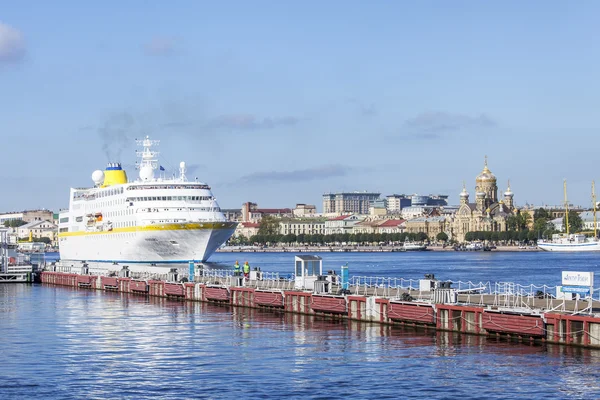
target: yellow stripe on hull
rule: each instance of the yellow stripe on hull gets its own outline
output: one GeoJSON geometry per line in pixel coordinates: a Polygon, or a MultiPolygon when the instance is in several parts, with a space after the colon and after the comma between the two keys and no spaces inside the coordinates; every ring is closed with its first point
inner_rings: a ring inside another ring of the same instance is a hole
{"type": "Polygon", "coordinates": [[[119,233],[154,231],[165,231],[188,230],[208,230],[231,229],[236,227],[237,223],[233,222],[203,222],[199,223],[183,223],[155,224],[142,226],[115,228],[109,231],[96,231],[88,232],[90,231],[67,232],[59,233],[58,237],[84,236],[97,235],[103,235],[119,233]]]}

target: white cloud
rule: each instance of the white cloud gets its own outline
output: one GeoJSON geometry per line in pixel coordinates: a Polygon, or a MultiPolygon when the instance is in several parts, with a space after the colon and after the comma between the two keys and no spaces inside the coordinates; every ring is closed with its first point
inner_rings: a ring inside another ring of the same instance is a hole
{"type": "Polygon", "coordinates": [[[16,29],[4,23],[0,22],[0,63],[13,63],[23,61],[26,52],[25,43],[22,33],[16,29]]]}

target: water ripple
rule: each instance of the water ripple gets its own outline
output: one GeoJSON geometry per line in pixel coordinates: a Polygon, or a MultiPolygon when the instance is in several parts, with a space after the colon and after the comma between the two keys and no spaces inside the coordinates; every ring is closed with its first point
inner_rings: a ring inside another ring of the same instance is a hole
{"type": "MultiPolygon", "coordinates": [[[[351,322],[336,322],[310,317],[141,297],[56,287],[0,284],[0,375],[0,399],[40,398],[55,399],[157,398],[166,399],[197,398],[311,398],[316,399],[383,398],[600,398],[600,351],[549,345],[516,344],[496,339],[351,322]]],[[[420,267],[426,270],[426,255],[420,267]]],[[[416,270],[418,266],[410,265],[406,269],[416,270]]]]}

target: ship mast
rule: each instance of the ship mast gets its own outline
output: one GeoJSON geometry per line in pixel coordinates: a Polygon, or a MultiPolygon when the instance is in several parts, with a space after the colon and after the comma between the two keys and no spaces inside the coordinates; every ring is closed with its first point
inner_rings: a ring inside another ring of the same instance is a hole
{"type": "Polygon", "coordinates": [[[567,237],[569,234],[569,225],[568,216],[569,212],[568,208],[567,189],[567,183],[565,178],[564,183],[564,193],[565,213],[565,217],[566,231],[567,237]]]}
{"type": "Polygon", "coordinates": [[[159,152],[151,149],[153,146],[157,146],[160,142],[159,140],[150,140],[148,135],[143,139],[137,139],[136,142],[138,146],[142,146],[143,150],[136,151],[136,155],[142,159],[138,165],[139,170],[145,166],[151,167],[153,170],[158,169],[158,158],[159,152]]]}
{"type": "Polygon", "coordinates": [[[593,207],[594,227],[594,238],[597,238],[597,221],[596,212],[597,204],[595,190],[595,183],[596,182],[592,181],[592,195],[593,207]]]}

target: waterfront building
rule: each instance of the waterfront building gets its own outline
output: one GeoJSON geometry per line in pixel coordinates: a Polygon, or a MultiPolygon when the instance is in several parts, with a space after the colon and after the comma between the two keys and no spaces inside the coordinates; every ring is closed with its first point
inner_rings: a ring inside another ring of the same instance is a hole
{"type": "Polygon", "coordinates": [[[290,208],[258,208],[257,203],[248,202],[243,204],[241,212],[242,214],[242,222],[259,222],[263,216],[270,216],[278,218],[282,218],[286,217],[290,218],[294,216],[290,208]]]}
{"type": "Polygon", "coordinates": [[[371,234],[378,233],[378,228],[382,221],[368,220],[364,220],[357,223],[352,227],[351,234],[371,234]]]}
{"type": "Polygon", "coordinates": [[[245,238],[249,238],[257,234],[258,234],[259,227],[260,223],[248,222],[242,222],[237,225],[236,231],[235,229],[234,236],[237,237],[244,236],[245,238]]]}
{"type": "Polygon", "coordinates": [[[327,193],[323,195],[323,214],[355,214],[364,215],[368,214],[371,203],[380,199],[380,193],[368,192],[357,192],[327,193]]]}
{"type": "Polygon", "coordinates": [[[378,233],[382,234],[385,233],[392,234],[397,233],[401,233],[405,232],[406,228],[406,220],[402,219],[394,219],[390,220],[386,220],[378,226],[378,233]]]}
{"type": "Polygon", "coordinates": [[[35,239],[48,238],[52,243],[56,242],[58,231],[58,227],[51,221],[44,220],[42,221],[33,221],[21,226],[16,228],[17,236],[22,239],[31,237],[35,240],[35,239]]]}
{"type": "Polygon", "coordinates": [[[298,235],[302,234],[306,235],[325,234],[325,219],[283,219],[279,224],[279,233],[283,235],[292,234],[298,235]]]}
{"type": "Polygon", "coordinates": [[[423,232],[428,236],[430,240],[436,240],[436,236],[441,232],[445,232],[448,230],[447,223],[447,218],[443,216],[427,216],[425,217],[421,217],[415,218],[411,220],[407,220],[405,224],[406,228],[406,232],[411,233],[419,233],[423,232]]]}
{"type": "Polygon", "coordinates": [[[448,204],[448,197],[450,196],[446,195],[436,194],[437,195],[430,194],[427,198],[427,205],[439,207],[440,206],[447,206],[448,204]]]}
{"type": "Polygon", "coordinates": [[[456,216],[455,215],[458,211],[460,207],[455,205],[451,205],[449,206],[444,206],[440,207],[437,210],[440,216],[452,217],[456,216]]]}
{"type": "Polygon", "coordinates": [[[342,234],[347,233],[351,234],[354,226],[363,219],[355,215],[343,215],[338,217],[332,218],[325,221],[325,235],[336,234],[342,234]]]}
{"type": "Polygon", "coordinates": [[[387,215],[388,211],[386,205],[386,201],[385,199],[381,199],[372,202],[369,208],[369,216],[377,218],[383,218],[387,215]]]}
{"type": "Polygon", "coordinates": [[[450,227],[450,237],[460,242],[464,241],[466,232],[479,231],[507,231],[506,223],[509,216],[516,214],[516,209],[513,201],[514,195],[510,188],[510,182],[502,200],[498,200],[498,190],[496,176],[489,170],[486,159],[483,170],[476,178],[476,183],[475,188],[476,196],[475,203],[469,202],[469,195],[464,184],[462,192],[460,194],[460,206],[450,227]]]}
{"type": "Polygon", "coordinates": [[[301,217],[312,217],[316,216],[317,213],[315,205],[312,205],[300,203],[295,205],[296,206],[292,212],[294,217],[300,218],[301,217]]]}
{"type": "Polygon", "coordinates": [[[424,216],[428,216],[433,212],[434,208],[433,206],[423,205],[412,206],[406,207],[402,209],[401,214],[402,218],[408,220],[424,216]]]}
{"type": "Polygon", "coordinates": [[[54,215],[52,211],[43,209],[38,210],[29,210],[18,212],[12,212],[0,214],[0,225],[2,225],[8,221],[14,221],[19,220],[27,223],[37,221],[52,221],[54,215]]]}
{"type": "Polygon", "coordinates": [[[386,196],[386,200],[387,210],[391,213],[396,213],[394,214],[400,213],[403,208],[411,206],[411,197],[403,194],[394,194],[386,196]]]}
{"type": "MultiPolygon", "coordinates": [[[[587,211],[579,214],[583,224],[583,230],[586,231],[593,231],[594,229],[594,215],[593,211],[587,211]]],[[[597,214],[596,219],[596,229],[600,229],[600,215],[597,214]]]]}
{"type": "Polygon", "coordinates": [[[390,234],[395,233],[401,233],[405,231],[406,227],[406,220],[400,219],[386,219],[384,220],[372,219],[370,220],[364,220],[359,222],[354,225],[352,229],[351,234],[379,234],[386,233],[390,234]]]}
{"type": "Polygon", "coordinates": [[[553,226],[553,230],[554,229],[557,231],[562,232],[564,231],[564,227],[563,220],[564,217],[559,217],[561,218],[556,218],[550,221],[550,222],[553,226]]]}
{"type": "Polygon", "coordinates": [[[440,207],[448,205],[448,195],[436,194],[422,195],[416,194],[408,195],[400,194],[402,195],[395,194],[386,196],[387,209],[391,213],[399,213],[405,208],[413,206],[425,206],[440,207]]]}
{"type": "MultiPolygon", "coordinates": [[[[549,213],[552,218],[563,218],[565,215],[565,209],[564,205],[544,205],[538,206],[532,205],[527,205],[524,209],[532,211],[532,216],[534,211],[541,208],[545,210],[549,213]]],[[[576,206],[570,203],[568,207],[570,212],[574,212],[578,213],[578,214],[589,210],[590,209],[579,206],[576,206]]],[[[522,207],[521,212],[524,211],[522,207]]]]}

